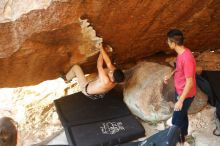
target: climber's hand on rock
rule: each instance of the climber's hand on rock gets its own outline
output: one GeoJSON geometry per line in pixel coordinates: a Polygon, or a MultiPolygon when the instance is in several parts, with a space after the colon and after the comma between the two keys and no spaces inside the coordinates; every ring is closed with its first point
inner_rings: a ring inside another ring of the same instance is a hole
{"type": "Polygon", "coordinates": [[[168,81],[170,78],[169,74],[168,76],[167,74],[164,78],[164,84],[168,84],[168,81]]]}
{"type": "Polygon", "coordinates": [[[98,43],[96,46],[99,50],[100,49],[101,52],[103,48],[102,43],[98,43]]]}

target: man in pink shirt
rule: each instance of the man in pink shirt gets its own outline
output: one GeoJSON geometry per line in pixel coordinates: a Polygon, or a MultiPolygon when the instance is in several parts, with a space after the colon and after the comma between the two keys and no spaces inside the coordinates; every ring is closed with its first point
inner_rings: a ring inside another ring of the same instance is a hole
{"type": "Polygon", "coordinates": [[[175,85],[176,93],[175,97],[177,102],[175,104],[174,111],[172,119],[172,124],[180,127],[181,129],[181,133],[180,142],[184,144],[185,138],[185,137],[188,133],[188,110],[196,94],[196,78],[195,80],[196,72],[196,62],[193,56],[191,51],[183,45],[184,39],[183,34],[180,30],[176,29],[172,29],[167,33],[168,39],[168,44],[171,49],[176,51],[178,55],[177,54],[176,65],[176,69],[169,75],[165,76],[164,81],[165,85],[167,82],[171,77],[174,73],[174,81],[175,85]]]}

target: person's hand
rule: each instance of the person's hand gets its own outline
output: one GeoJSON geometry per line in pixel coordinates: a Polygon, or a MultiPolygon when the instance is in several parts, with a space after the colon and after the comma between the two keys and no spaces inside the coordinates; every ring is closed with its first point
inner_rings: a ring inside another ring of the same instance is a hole
{"type": "Polygon", "coordinates": [[[181,100],[178,100],[175,105],[174,107],[174,111],[180,111],[182,109],[183,103],[181,100]]]}
{"type": "Polygon", "coordinates": [[[171,76],[167,75],[164,77],[164,83],[167,84],[168,84],[168,79],[169,81],[170,77],[171,76]]]}
{"type": "Polygon", "coordinates": [[[103,48],[102,43],[98,43],[96,46],[98,49],[102,50],[103,48]]]}
{"type": "Polygon", "coordinates": [[[108,45],[104,48],[106,52],[113,52],[113,48],[110,46],[108,45]]]}

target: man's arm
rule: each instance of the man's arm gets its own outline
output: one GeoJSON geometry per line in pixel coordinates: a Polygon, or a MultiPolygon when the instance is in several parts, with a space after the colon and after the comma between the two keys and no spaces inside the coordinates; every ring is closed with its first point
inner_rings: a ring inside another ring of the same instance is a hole
{"type": "Polygon", "coordinates": [[[180,111],[182,109],[183,103],[185,99],[187,96],[187,95],[191,89],[193,85],[193,78],[191,77],[187,77],[186,79],[186,83],[183,91],[181,95],[180,95],[178,100],[176,104],[175,105],[174,111],[175,110],[176,111],[180,111]]]}
{"type": "Polygon", "coordinates": [[[104,81],[108,81],[108,76],[107,78],[106,73],[103,67],[103,57],[102,53],[100,53],[98,58],[97,63],[98,74],[101,80],[104,81]]]}
{"type": "Polygon", "coordinates": [[[101,52],[104,60],[107,66],[107,68],[109,68],[111,70],[115,69],[115,68],[111,61],[109,57],[104,49],[105,48],[101,48],[101,52]]]}
{"type": "Polygon", "coordinates": [[[191,89],[193,85],[193,81],[192,77],[188,77],[187,79],[186,77],[186,83],[183,91],[179,99],[182,103],[185,99],[187,95],[191,89]]]}
{"type": "Polygon", "coordinates": [[[172,72],[164,77],[164,83],[167,84],[168,84],[168,80],[172,77],[176,70],[174,69],[172,72]]]}
{"type": "Polygon", "coordinates": [[[177,70],[175,69],[169,74],[169,78],[171,78],[175,72],[177,70]]]}

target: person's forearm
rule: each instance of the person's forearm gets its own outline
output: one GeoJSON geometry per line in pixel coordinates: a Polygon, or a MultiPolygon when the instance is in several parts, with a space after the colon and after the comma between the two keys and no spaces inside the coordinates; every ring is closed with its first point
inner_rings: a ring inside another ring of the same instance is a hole
{"type": "Polygon", "coordinates": [[[175,72],[175,70],[174,70],[168,74],[164,77],[164,83],[167,84],[168,84],[168,80],[172,77],[175,72]]]}
{"type": "Polygon", "coordinates": [[[193,80],[190,79],[186,80],[186,83],[183,91],[181,95],[180,96],[179,100],[183,102],[187,96],[192,87],[192,81],[193,80]]]}
{"type": "Polygon", "coordinates": [[[111,61],[109,57],[103,47],[101,51],[101,52],[104,60],[108,68],[109,67],[112,65],[111,61]]]}
{"type": "Polygon", "coordinates": [[[100,53],[97,61],[97,67],[99,70],[100,66],[102,69],[103,65],[103,58],[102,53],[100,53]]]}
{"type": "Polygon", "coordinates": [[[172,77],[176,70],[175,69],[170,73],[169,78],[171,78],[172,77]]]}

